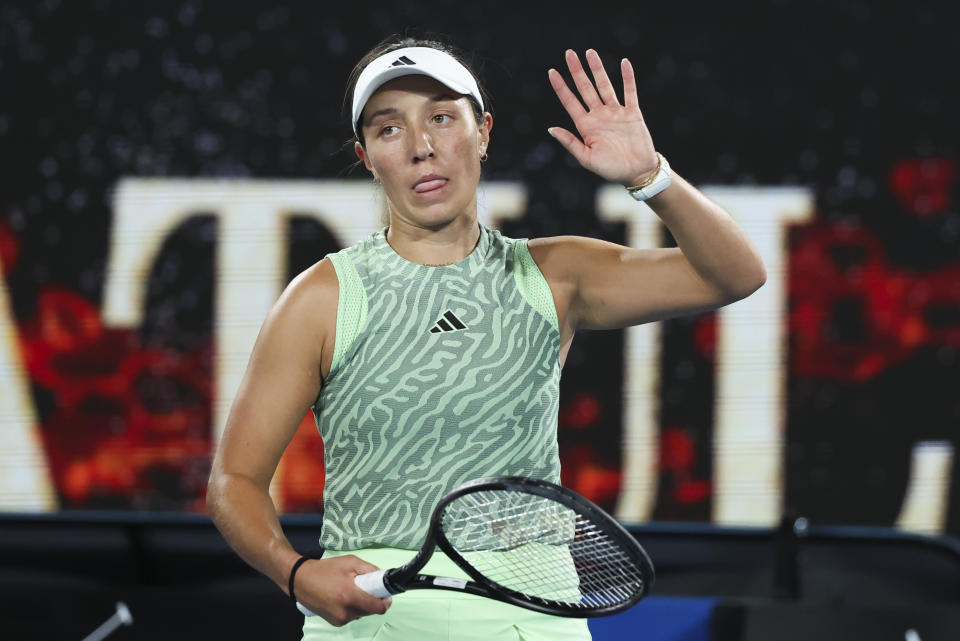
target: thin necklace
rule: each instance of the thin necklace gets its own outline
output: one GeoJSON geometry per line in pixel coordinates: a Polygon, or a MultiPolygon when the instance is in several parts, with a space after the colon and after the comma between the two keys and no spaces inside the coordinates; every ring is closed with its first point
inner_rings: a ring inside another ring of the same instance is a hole
{"type": "MultiPolygon", "coordinates": [[[[452,265],[464,259],[459,259],[451,262],[440,264],[418,263],[424,266],[431,267],[443,267],[452,265]]],[[[384,239],[388,245],[392,247],[387,236],[389,232],[389,228],[388,226],[384,233],[384,239]]],[[[472,249],[470,253],[472,253],[476,248],[479,245],[481,233],[478,238],[472,249]]],[[[396,252],[395,248],[393,252],[396,252]]]]}

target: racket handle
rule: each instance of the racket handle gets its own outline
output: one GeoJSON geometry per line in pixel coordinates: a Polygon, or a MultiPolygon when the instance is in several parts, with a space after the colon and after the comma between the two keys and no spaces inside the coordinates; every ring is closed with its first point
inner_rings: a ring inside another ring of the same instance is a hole
{"type": "MultiPolygon", "coordinates": [[[[355,584],[367,593],[380,598],[385,598],[392,595],[385,587],[383,581],[385,570],[379,570],[372,572],[355,576],[355,584]]],[[[312,617],[317,615],[298,601],[296,604],[298,610],[307,617],[312,617]]]]}
{"type": "Polygon", "coordinates": [[[298,610],[306,617],[312,617],[317,615],[297,600],[296,605],[298,610]]]}
{"type": "Polygon", "coordinates": [[[354,581],[357,586],[369,594],[379,598],[386,598],[391,596],[391,592],[388,591],[384,583],[384,575],[387,570],[378,570],[373,572],[357,575],[354,581]]]}

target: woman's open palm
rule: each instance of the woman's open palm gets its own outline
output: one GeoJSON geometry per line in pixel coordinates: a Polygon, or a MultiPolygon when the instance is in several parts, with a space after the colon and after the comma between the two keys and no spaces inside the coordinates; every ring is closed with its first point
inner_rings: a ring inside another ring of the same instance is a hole
{"type": "Polygon", "coordinates": [[[555,138],[586,168],[609,181],[627,185],[635,184],[657,169],[658,159],[649,133],[639,108],[634,71],[626,57],[621,62],[625,101],[621,105],[596,50],[587,49],[586,59],[593,76],[593,82],[587,75],[577,54],[570,49],[565,52],[566,61],[583,103],[574,95],[559,72],[551,68],[548,73],[551,85],[571,119],[581,138],[561,127],[552,127],[547,130],[555,138]]]}

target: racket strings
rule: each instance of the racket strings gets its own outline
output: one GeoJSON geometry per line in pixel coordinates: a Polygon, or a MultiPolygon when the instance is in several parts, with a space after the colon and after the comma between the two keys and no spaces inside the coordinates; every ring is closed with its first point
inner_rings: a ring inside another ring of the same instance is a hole
{"type": "Polygon", "coordinates": [[[614,605],[628,601],[645,588],[644,575],[624,548],[586,515],[546,497],[506,490],[485,490],[464,495],[448,504],[441,518],[441,526],[446,538],[459,554],[481,573],[497,584],[528,596],[570,608],[590,608],[614,605]]]}

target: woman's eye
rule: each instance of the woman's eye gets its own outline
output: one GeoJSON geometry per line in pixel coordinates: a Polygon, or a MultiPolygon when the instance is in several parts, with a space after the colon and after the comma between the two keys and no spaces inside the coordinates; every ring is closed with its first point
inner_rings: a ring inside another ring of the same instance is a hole
{"type": "Polygon", "coordinates": [[[391,125],[387,125],[382,128],[380,132],[380,136],[388,136],[393,135],[396,131],[398,127],[391,125]]]}
{"type": "Polygon", "coordinates": [[[444,124],[449,122],[450,118],[449,114],[436,114],[433,118],[434,122],[440,124],[444,124]]]}

